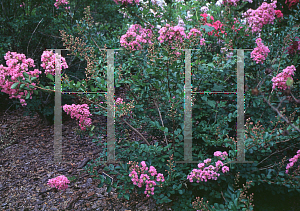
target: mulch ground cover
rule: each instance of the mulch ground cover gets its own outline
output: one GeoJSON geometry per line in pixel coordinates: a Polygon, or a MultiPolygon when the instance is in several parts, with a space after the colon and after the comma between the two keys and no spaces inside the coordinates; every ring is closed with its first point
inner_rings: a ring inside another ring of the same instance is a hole
{"type": "MultiPolygon", "coordinates": [[[[95,137],[86,136],[82,137],[75,132],[75,129],[79,129],[78,122],[74,119],[69,119],[62,122],[62,163],[54,164],[54,152],[53,148],[54,136],[54,125],[48,126],[42,123],[41,119],[36,115],[32,118],[29,116],[23,116],[24,109],[20,108],[16,110],[0,111],[0,167],[1,171],[0,178],[0,210],[43,210],[47,211],[51,210],[116,210],[120,211],[129,210],[170,210],[163,207],[157,207],[153,199],[135,194],[130,201],[117,198],[117,194],[113,187],[112,192],[107,193],[105,184],[100,188],[97,187],[101,181],[88,174],[82,167],[88,165],[88,161],[98,158],[103,149],[102,145],[98,146],[92,141],[95,137]],[[47,185],[48,180],[61,175],[73,178],[68,187],[65,191],[60,191],[47,185]]],[[[93,123],[99,123],[106,127],[106,117],[102,116],[92,116],[93,123]]],[[[132,133],[129,138],[132,140],[141,140],[136,134],[132,133]]],[[[102,172],[101,166],[97,171],[101,174],[102,172]]],[[[105,136],[101,141],[106,142],[105,136]]],[[[143,135],[148,136],[140,130],[143,135]]]]}

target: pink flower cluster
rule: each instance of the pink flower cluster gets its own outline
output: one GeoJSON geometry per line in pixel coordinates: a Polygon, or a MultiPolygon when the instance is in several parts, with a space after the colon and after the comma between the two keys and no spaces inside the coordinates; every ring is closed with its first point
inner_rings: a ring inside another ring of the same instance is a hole
{"type": "MultiPolygon", "coordinates": [[[[45,69],[45,74],[51,73],[49,74],[54,75],[55,75],[55,54],[51,51],[44,51],[41,57],[41,61],[44,62],[40,65],[45,69]]],[[[64,69],[68,68],[68,66],[66,62],[64,57],[61,57],[61,65],[64,69]]]]}
{"type": "MultiPolygon", "coordinates": [[[[216,29],[207,33],[207,34],[211,36],[211,35],[215,34],[213,35],[217,37],[221,36],[219,34],[219,29],[220,31],[220,32],[224,34],[224,32],[227,37],[227,32],[226,34],[224,30],[222,30],[223,24],[218,20],[214,22],[211,24],[212,23],[207,23],[208,19],[207,21],[208,14],[205,13],[200,15],[201,16],[205,19],[203,19],[205,24],[204,25],[210,26],[215,28],[216,29]]],[[[213,22],[214,21],[214,17],[211,15],[210,14],[210,18],[213,22]]],[[[205,31],[205,29],[202,30],[205,31]]]]}
{"type": "Polygon", "coordinates": [[[87,104],[77,105],[74,104],[70,105],[65,105],[63,106],[63,110],[69,114],[71,113],[71,118],[77,117],[76,118],[78,121],[79,119],[79,125],[81,129],[81,130],[85,130],[85,126],[90,126],[91,124],[92,123],[90,118],[87,117],[91,116],[91,115],[88,109],[89,109],[88,105],[87,104]]]}
{"type": "MultiPolygon", "coordinates": [[[[120,1],[121,4],[132,4],[133,2],[133,0],[113,0],[117,5],[120,1]]],[[[134,0],[136,4],[139,4],[139,0],[134,0]]]]}
{"type": "Polygon", "coordinates": [[[290,78],[292,79],[292,76],[296,70],[295,66],[293,65],[286,67],[283,71],[283,72],[278,74],[277,76],[272,79],[273,84],[272,89],[275,89],[277,87],[280,89],[284,90],[288,88],[287,87],[286,81],[290,78]]]}
{"type": "MultiPolygon", "coordinates": [[[[250,9],[243,13],[243,17],[246,17],[250,27],[252,28],[252,33],[259,32],[260,32],[263,26],[264,25],[268,24],[272,24],[274,23],[275,15],[276,14],[274,8],[276,8],[276,5],[277,1],[273,1],[273,2],[269,4],[265,2],[261,3],[263,4],[255,10],[250,9]]],[[[247,28],[246,31],[248,30],[247,28]]]]}
{"type": "Polygon", "coordinates": [[[117,104],[124,104],[123,99],[121,98],[117,98],[116,103],[117,104]]]}
{"type": "Polygon", "coordinates": [[[59,190],[64,190],[68,188],[68,183],[70,183],[70,182],[67,177],[64,176],[64,175],[60,175],[62,176],[59,176],[55,178],[48,180],[47,186],[48,184],[51,187],[55,187],[59,190]]]}
{"type": "Polygon", "coordinates": [[[121,46],[123,46],[132,50],[141,50],[142,48],[140,43],[147,43],[152,44],[152,43],[150,39],[153,37],[151,29],[146,29],[142,28],[139,24],[133,24],[128,30],[125,35],[122,35],[120,39],[121,46]],[[132,39],[130,42],[130,38],[132,39]]]}
{"type": "MultiPolygon", "coordinates": [[[[215,161],[216,166],[210,165],[207,167],[205,167],[205,164],[209,164],[211,161],[211,159],[205,159],[203,163],[199,163],[198,166],[199,169],[193,169],[191,173],[187,176],[187,179],[191,182],[193,182],[193,179],[197,179],[196,183],[197,182],[198,183],[201,181],[199,180],[207,182],[208,178],[209,179],[217,180],[217,177],[221,175],[220,174],[216,172],[218,171],[220,166],[222,166],[222,172],[225,173],[229,171],[229,167],[225,166],[224,166],[223,162],[219,160],[216,163],[215,161]]],[[[215,157],[221,157],[222,160],[224,160],[228,155],[226,151],[222,152],[218,151],[217,150],[214,154],[215,157]]]]}
{"type": "MultiPolygon", "coordinates": [[[[188,34],[187,39],[193,39],[193,38],[197,39],[198,37],[202,37],[202,33],[197,29],[196,28],[192,28],[188,34]]],[[[205,40],[206,39],[202,38],[200,40],[200,45],[205,45],[205,40]]]]}
{"type": "Polygon", "coordinates": [[[282,18],[283,16],[282,12],[279,10],[275,10],[275,16],[278,18],[282,18]]]}
{"type": "Polygon", "coordinates": [[[25,3],[23,1],[22,4],[21,3],[20,7],[25,7],[25,3]]]}
{"type": "Polygon", "coordinates": [[[142,184],[146,184],[146,188],[144,192],[148,198],[150,195],[154,195],[154,186],[157,185],[154,179],[151,180],[149,175],[151,175],[153,178],[156,174],[156,181],[159,182],[165,182],[163,174],[157,172],[155,168],[156,167],[150,166],[150,168],[148,168],[144,160],[141,162],[141,168],[139,165],[135,165],[137,166],[131,168],[131,172],[129,175],[129,177],[133,178],[130,180],[132,181],[134,185],[136,185],[140,188],[144,185],[142,184]],[[148,174],[146,172],[147,170],[148,174]],[[140,176],[137,175],[140,174],[140,176]]]}
{"type": "MultiPolygon", "coordinates": [[[[56,3],[55,1],[54,5],[58,10],[59,6],[60,6],[64,4],[66,5],[70,3],[66,0],[56,0],[56,3]]],[[[70,5],[69,7],[65,7],[65,9],[70,9],[70,5]]]]}
{"type": "Polygon", "coordinates": [[[251,58],[253,58],[253,60],[257,63],[261,62],[263,65],[263,62],[266,58],[268,55],[268,54],[270,51],[267,46],[266,46],[261,42],[262,40],[261,38],[257,38],[256,41],[257,46],[251,53],[251,58]]]}
{"type": "Polygon", "coordinates": [[[298,150],[296,155],[292,158],[289,159],[290,163],[288,164],[287,164],[286,169],[286,173],[287,175],[289,170],[288,169],[292,167],[297,161],[300,156],[300,150],[298,150]]]}
{"type": "MultiPolygon", "coordinates": [[[[175,26],[173,27],[168,24],[165,25],[165,26],[160,29],[158,33],[161,35],[157,39],[161,42],[159,43],[168,42],[172,47],[170,48],[174,49],[180,46],[178,44],[183,42],[183,38],[186,38],[186,35],[184,31],[184,27],[179,26],[175,26]]],[[[176,55],[181,55],[181,53],[179,52],[175,52],[176,55]]]]}
{"type": "Polygon", "coordinates": [[[162,44],[164,41],[168,41],[170,45],[174,40],[179,40],[182,44],[183,40],[183,37],[186,38],[186,35],[184,31],[184,27],[176,26],[173,27],[168,24],[167,24],[159,30],[160,37],[159,35],[158,39],[162,44]]]}
{"type": "MultiPolygon", "coordinates": [[[[6,61],[6,65],[9,67],[5,67],[2,65],[0,65],[0,86],[2,89],[1,91],[10,95],[9,99],[14,98],[19,98],[22,105],[22,106],[26,106],[25,99],[22,99],[27,95],[29,91],[25,90],[21,92],[18,88],[14,89],[11,89],[11,87],[14,83],[18,82],[18,77],[22,77],[24,81],[25,79],[22,72],[24,72],[33,77],[38,77],[40,73],[42,72],[37,69],[32,70],[34,71],[28,71],[29,66],[30,67],[35,67],[34,62],[31,58],[26,59],[26,56],[23,54],[17,54],[16,52],[12,52],[8,51],[4,57],[6,61]],[[11,80],[10,82],[8,79],[9,77],[11,80]]],[[[32,94],[33,91],[31,89],[30,94],[32,94]]],[[[32,85],[37,85],[34,83],[32,83],[32,85]]],[[[28,84],[25,86],[28,87],[28,84]]],[[[31,95],[30,99],[32,99],[31,95]]]]}

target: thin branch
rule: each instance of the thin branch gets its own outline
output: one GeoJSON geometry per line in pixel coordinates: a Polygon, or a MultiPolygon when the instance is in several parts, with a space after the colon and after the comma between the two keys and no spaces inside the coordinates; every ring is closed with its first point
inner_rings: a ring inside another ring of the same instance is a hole
{"type": "Polygon", "coordinates": [[[39,25],[43,19],[44,18],[42,18],[33,32],[30,39],[28,43],[27,50],[27,56],[28,54],[28,48],[31,41],[32,37],[36,30],[39,25]]]}
{"type": "Polygon", "coordinates": [[[226,203],[227,201],[224,196],[222,190],[221,192],[222,196],[225,201],[226,203]]]}
{"type": "Polygon", "coordinates": [[[262,93],[264,101],[267,102],[268,105],[275,111],[276,111],[279,116],[286,121],[286,123],[290,125],[296,130],[299,132],[300,132],[300,129],[293,124],[280,113],[275,107],[271,105],[270,101],[269,101],[264,97],[264,93],[263,95],[262,93]]]}
{"type": "MultiPolygon", "coordinates": [[[[163,128],[164,126],[162,118],[161,113],[157,104],[156,99],[154,99],[154,103],[159,113],[160,118],[163,128]]],[[[166,135],[164,130],[165,141],[167,145],[168,145],[168,144],[167,140],[166,135]]]]}
{"type": "Polygon", "coordinates": [[[44,33],[40,31],[37,31],[37,32],[46,36],[50,36],[58,39],[61,39],[61,37],[56,36],[52,35],[49,35],[44,33]]]}
{"type": "MultiPolygon", "coordinates": [[[[296,145],[294,144],[295,145],[290,145],[290,146],[284,149],[279,151],[275,151],[275,152],[271,154],[267,157],[258,163],[257,165],[261,164],[261,163],[270,157],[275,154],[283,151],[291,147],[292,146],[296,145]]],[[[289,141],[289,140],[288,139],[288,141],[289,141]]]]}
{"type": "Polygon", "coordinates": [[[288,98],[286,97],[282,99],[279,103],[276,109],[280,109],[279,108],[283,101],[284,101],[288,98]]]}
{"type": "MultiPolygon", "coordinates": [[[[91,38],[97,47],[98,47],[99,51],[101,51],[101,49],[95,41],[91,35],[90,32],[88,32],[91,38]]],[[[103,47],[106,48],[106,47],[107,46],[103,47]]]]}
{"type": "Polygon", "coordinates": [[[148,146],[150,146],[150,144],[140,132],[133,127],[126,121],[122,119],[121,120],[125,123],[133,130],[145,141],[148,146]]]}

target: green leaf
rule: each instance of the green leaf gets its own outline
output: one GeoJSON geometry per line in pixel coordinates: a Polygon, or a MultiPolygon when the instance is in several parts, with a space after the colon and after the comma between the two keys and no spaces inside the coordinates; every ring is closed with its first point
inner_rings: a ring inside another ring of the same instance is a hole
{"type": "Polygon", "coordinates": [[[29,75],[25,72],[22,73],[25,78],[25,79],[29,79],[29,75]]]}
{"type": "Polygon", "coordinates": [[[91,87],[91,91],[94,92],[95,90],[95,89],[92,85],[91,87]]]}
{"type": "Polygon", "coordinates": [[[50,74],[46,74],[48,75],[46,77],[53,81],[54,81],[54,77],[50,74]]]}
{"type": "Polygon", "coordinates": [[[16,89],[19,84],[19,82],[14,83],[11,87],[11,89],[16,89]]]}
{"type": "Polygon", "coordinates": [[[37,78],[38,77],[33,77],[32,76],[31,81],[35,81],[37,78]]]}
{"type": "Polygon", "coordinates": [[[37,90],[33,90],[34,94],[37,95],[38,95],[38,91],[37,90]]]}
{"type": "Polygon", "coordinates": [[[207,25],[203,25],[199,28],[204,29],[205,29],[206,34],[208,32],[210,32],[214,30],[214,29],[215,28],[207,25]]]}
{"type": "Polygon", "coordinates": [[[234,192],[234,190],[232,186],[230,185],[228,185],[228,190],[231,190],[228,192],[232,191],[230,192],[234,192]]]}
{"type": "Polygon", "coordinates": [[[25,99],[26,99],[26,100],[30,98],[30,93],[28,92],[25,99]]]}
{"type": "Polygon", "coordinates": [[[126,200],[130,200],[128,199],[130,198],[128,194],[125,194],[124,197],[126,200]]]}
{"type": "Polygon", "coordinates": [[[291,87],[293,83],[293,79],[289,77],[286,82],[286,85],[290,87],[290,85],[291,87]]]}
{"type": "Polygon", "coordinates": [[[35,87],[33,85],[29,85],[29,88],[32,89],[35,87]]]}
{"type": "Polygon", "coordinates": [[[23,89],[25,86],[25,84],[21,84],[19,88],[19,89],[23,89]]]}
{"type": "Polygon", "coordinates": [[[110,185],[107,189],[107,192],[110,193],[112,188],[110,185]]]}
{"type": "Polygon", "coordinates": [[[109,169],[114,170],[114,166],[115,165],[111,164],[109,165],[109,169]]]}
{"type": "Polygon", "coordinates": [[[215,102],[210,100],[207,101],[207,102],[209,106],[212,106],[210,107],[215,108],[215,102]]]}

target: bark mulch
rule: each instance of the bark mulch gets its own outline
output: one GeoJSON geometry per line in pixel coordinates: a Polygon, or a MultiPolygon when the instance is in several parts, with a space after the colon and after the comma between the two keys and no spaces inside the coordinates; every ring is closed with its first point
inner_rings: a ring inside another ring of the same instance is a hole
{"type": "MultiPolygon", "coordinates": [[[[55,164],[54,159],[53,140],[54,142],[54,126],[47,126],[42,123],[38,116],[31,117],[27,116],[23,116],[23,107],[13,111],[0,112],[0,167],[1,171],[0,178],[0,210],[43,210],[47,211],[62,210],[115,210],[119,211],[132,210],[169,210],[166,208],[158,208],[153,199],[142,196],[135,196],[133,200],[128,201],[123,199],[118,199],[114,188],[109,195],[106,191],[106,186],[99,188],[97,186],[101,181],[88,174],[83,168],[91,160],[100,157],[99,152],[103,150],[103,145],[98,146],[92,141],[94,137],[85,136],[81,138],[74,130],[79,128],[77,121],[73,119],[63,121],[62,130],[62,159],[63,163],[55,164]],[[69,184],[68,188],[64,191],[59,191],[47,185],[48,180],[60,175],[75,178],[69,184]]],[[[94,123],[98,122],[106,126],[106,117],[102,116],[92,117],[94,123]]],[[[140,140],[136,134],[133,139],[140,140]]],[[[100,174],[102,169],[97,169],[100,174]]],[[[106,142],[105,137],[101,141],[106,142]]]]}

